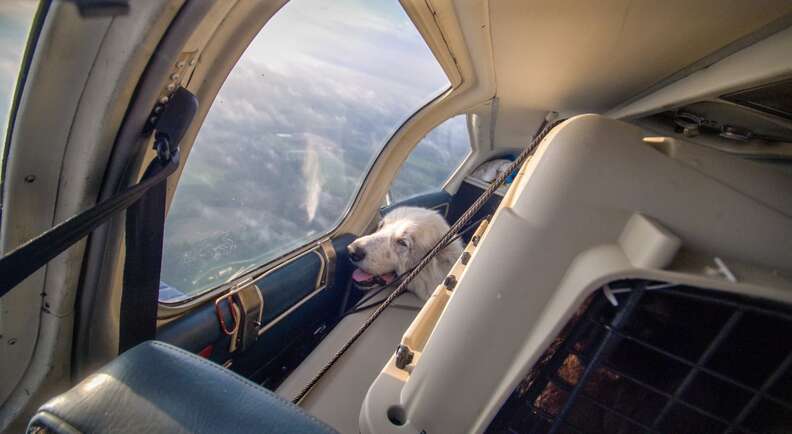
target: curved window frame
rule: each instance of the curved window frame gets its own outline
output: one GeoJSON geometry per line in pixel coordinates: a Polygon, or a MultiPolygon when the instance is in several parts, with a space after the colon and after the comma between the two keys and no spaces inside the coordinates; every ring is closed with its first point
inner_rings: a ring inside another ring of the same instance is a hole
{"type": "MultiPolygon", "coordinates": [[[[323,242],[331,238],[348,219],[351,212],[360,201],[363,189],[373,170],[381,160],[383,155],[393,144],[393,140],[415,117],[441,102],[459,86],[461,82],[455,82],[454,78],[447,71],[446,67],[431,47],[424,41],[429,51],[449,83],[446,87],[439,90],[424,103],[402,121],[383,142],[379,150],[375,151],[362,176],[354,194],[334,225],[326,231],[318,234],[299,246],[285,252],[227,281],[197,292],[171,301],[167,300],[157,300],[160,309],[159,319],[168,318],[214,298],[243,282],[247,284],[253,283],[267,276],[272,270],[280,267],[287,262],[318,249],[323,242]]],[[[468,153],[462,163],[472,154],[468,153]]],[[[244,54],[244,48],[240,54],[244,54]]],[[[452,178],[456,170],[451,174],[452,178]]]]}

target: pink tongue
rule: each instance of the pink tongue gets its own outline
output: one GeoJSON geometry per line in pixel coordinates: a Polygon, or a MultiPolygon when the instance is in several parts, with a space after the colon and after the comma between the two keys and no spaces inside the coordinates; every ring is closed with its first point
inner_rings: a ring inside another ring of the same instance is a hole
{"type": "Polygon", "coordinates": [[[383,275],[375,276],[358,268],[353,271],[352,278],[355,282],[362,283],[370,283],[374,279],[378,277],[382,280],[374,283],[383,283],[387,284],[391,283],[396,277],[395,273],[391,272],[383,275]]]}
{"type": "Polygon", "coordinates": [[[359,268],[355,269],[352,275],[352,279],[357,282],[363,282],[371,280],[374,276],[364,271],[359,268]]]}

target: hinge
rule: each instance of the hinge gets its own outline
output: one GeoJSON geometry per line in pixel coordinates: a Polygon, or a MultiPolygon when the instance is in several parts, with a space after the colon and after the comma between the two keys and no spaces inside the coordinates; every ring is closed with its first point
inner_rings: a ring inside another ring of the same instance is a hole
{"type": "Polygon", "coordinates": [[[169,101],[171,100],[174,94],[179,87],[187,86],[198,61],[198,50],[180,53],[168,74],[168,80],[161,90],[144,129],[145,134],[149,133],[157,123],[169,101]]]}

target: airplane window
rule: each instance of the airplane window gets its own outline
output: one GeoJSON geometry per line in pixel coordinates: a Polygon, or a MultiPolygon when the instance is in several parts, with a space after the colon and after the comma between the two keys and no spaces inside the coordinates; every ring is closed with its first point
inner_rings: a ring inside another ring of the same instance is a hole
{"type": "Polygon", "coordinates": [[[391,201],[397,202],[416,195],[440,190],[448,178],[467,156],[471,149],[467,124],[467,115],[463,114],[448,119],[430,132],[417,144],[401,168],[390,189],[391,201]]]}
{"type": "Polygon", "coordinates": [[[27,38],[37,6],[37,2],[28,0],[3,0],[0,4],[0,150],[4,146],[10,106],[13,97],[27,38]]]}
{"type": "Polygon", "coordinates": [[[449,87],[449,80],[398,1],[342,0],[294,0],[286,4],[263,28],[235,66],[212,105],[187,160],[166,221],[162,278],[161,302],[183,300],[217,286],[322,236],[336,226],[347,212],[374,158],[398,126],[420,107],[449,87]]]}

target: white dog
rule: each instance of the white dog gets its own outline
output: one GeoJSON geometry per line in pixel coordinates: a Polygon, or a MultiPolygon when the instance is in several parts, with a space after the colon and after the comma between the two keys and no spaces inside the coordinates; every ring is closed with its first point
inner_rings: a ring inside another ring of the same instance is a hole
{"type": "MultiPolygon", "coordinates": [[[[426,255],[448,230],[449,226],[441,215],[433,210],[415,207],[399,207],[389,212],[380,222],[378,228],[374,233],[359,238],[347,247],[351,262],[358,268],[353,275],[353,279],[358,282],[374,280],[381,284],[392,281],[395,277],[407,273],[426,255]]],[[[463,250],[462,242],[457,239],[436,255],[426,267],[413,279],[408,288],[424,301],[428,299],[437,285],[441,283],[463,250]]]]}

